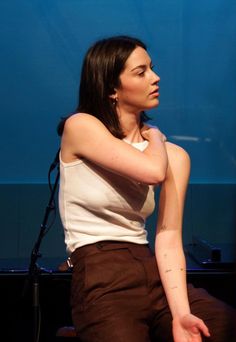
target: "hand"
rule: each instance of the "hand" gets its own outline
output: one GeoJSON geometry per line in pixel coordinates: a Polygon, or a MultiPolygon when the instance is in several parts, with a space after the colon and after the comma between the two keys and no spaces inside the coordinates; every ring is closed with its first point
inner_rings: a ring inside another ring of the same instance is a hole
{"type": "Polygon", "coordinates": [[[155,126],[148,125],[144,124],[141,130],[141,135],[142,133],[143,138],[149,141],[152,137],[153,136],[155,136],[163,142],[167,140],[165,135],[155,126]]]}
{"type": "Polygon", "coordinates": [[[187,314],[187,315],[180,317],[174,318],[172,324],[174,342],[202,342],[201,333],[207,337],[211,336],[207,327],[203,321],[197,317],[191,314],[187,314]]]}

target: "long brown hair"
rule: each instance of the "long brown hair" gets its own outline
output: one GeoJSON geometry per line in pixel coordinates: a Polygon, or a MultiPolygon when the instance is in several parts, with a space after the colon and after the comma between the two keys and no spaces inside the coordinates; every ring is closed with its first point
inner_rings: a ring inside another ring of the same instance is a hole
{"type": "MultiPolygon", "coordinates": [[[[117,36],[97,41],[93,46],[91,46],[84,58],[81,75],[79,95],[79,103],[75,112],[83,112],[88,113],[98,118],[108,129],[114,136],[121,139],[125,137],[122,131],[115,106],[110,97],[115,91],[115,88],[118,88],[120,84],[120,74],[124,69],[126,61],[135,48],[139,46],[146,50],[146,47],[144,43],[138,39],[127,36],[117,36]]],[[[58,132],[60,136],[63,131],[65,121],[68,117],[62,120],[58,127],[58,132]]],[[[147,115],[143,112],[141,116],[141,124],[148,119],[147,115]]]]}

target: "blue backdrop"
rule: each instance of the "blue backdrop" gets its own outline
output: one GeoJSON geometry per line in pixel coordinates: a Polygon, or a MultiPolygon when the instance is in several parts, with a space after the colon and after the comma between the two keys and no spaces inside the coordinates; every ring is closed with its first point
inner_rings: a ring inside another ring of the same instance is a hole
{"type": "Polygon", "coordinates": [[[46,170],[58,146],[55,130],[59,117],[73,110],[76,102],[82,56],[94,40],[108,35],[121,34],[135,35],[146,41],[157,72],[161,75],[160,106],[158,110],[151,113],[155,123],[172,139],[187,148],[191,155],[193,164],[191,182],[235,182],[236,152],[235,126],[236,118],[236,62],[236,2],[228,0],[173,1],[147,0],[120,0],[116,2],[105,0],[35,0],[7,1],[1,0],[0,5],[1,45],[0,63],[1,67],[1,151],[2,166],[0,173],[0,182],[44,182],[46,170]]]}
{"type": "MultiPolygon", "coordinates": [[[[82,58],[88,47],[97,39],[112,35],[123,34],[136,36],[146,42],[156,70],[161,77],[160,88],[160,107],[149,113],[153,120],[167,136],[169,140],[181,145],[190,153],[192,161],[191,184],[230,184],[234,186],[236,182],[236,141],[235,137],[236,109],[235,93],[236,89],[236,0],[164,0],[120,0],[115,2],[106,0],[0,0],[0,22],[1,46],[0,50],[1,96],[1,157],[0,182],[5,190],[1,192],[1,201],[4,229],[16,231],[16,240],[19,241],[26,211],[31,197],[26,196],[26,183],[37,185],[47,182],[47,170],[59,146],[59,140],[56,134],[56,126],[60,117],[74,110],[76,103],[82,58]],[[15,197],[6,202],[6,195],[10,188],[5,186],[17,186],[23,184],[25,187],[13,191],[15,197]],[[24,210],[20,207],[22,203],[24,194],[24,210]],[[15,217],[11,211],[15,209],[15,217]]],[[[35,197],[35,208],[30,214],[30,223],[34,222],[47,196],[35,197]]],[[[233,231],[234,213],[230,210],[230,222],[227,229],[233,231]]],[[[232,194],[227,204],[233,211],[235,198],[232,194]]],[[[18,254],[24,250],[19,247],[22,243],[16,242],[16,249],[18,254]]],[[[213,195],[209,200],[215,203],[216,199],[213,195]]],[[[35,194],[34,187],[29,194],[35,194]]],[[[27,228],[27,237],[31,228],[27,228]]],[[[213,220],[209,217],[208,224],[213,220]]]]}

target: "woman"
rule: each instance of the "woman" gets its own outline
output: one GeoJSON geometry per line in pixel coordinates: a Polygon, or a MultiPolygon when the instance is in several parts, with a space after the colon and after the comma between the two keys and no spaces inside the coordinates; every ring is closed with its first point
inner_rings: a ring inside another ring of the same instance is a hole
{"type": "Polygon", "coordinates": [[[214,341],[233,341],[233,331],[230,325],[232,314],[227,306],[208,295],[204,290],[198,290],[186,285],[186,268],[181,235],[184,201],[190,170],[190,162],[188,154],[181,148],[168,142],[158,128],[149,126],[144,123],[147,118],[144,111],[157,107],[159,103],[159,77],[153,70],[152,62],[143,43],[137,39],[122,36],[109,38],[99,41],[92,46],[85,57],[81,78],[78,112],[64,120],[59,127],[59,132],[62,136],[60,161],[61,178],[59,200],[61,216],[65,231],[65,242],[73,263],[72,287],[71,291],[72,315],[77,334],[82,342],[112,341],[139,342],[153,341],[198,342],[205,338],[214,341]],[[154,186],[161,186],[155,247],[155,256],[150,252],[145,227],[145,220],[154,210],[154,186]]]}

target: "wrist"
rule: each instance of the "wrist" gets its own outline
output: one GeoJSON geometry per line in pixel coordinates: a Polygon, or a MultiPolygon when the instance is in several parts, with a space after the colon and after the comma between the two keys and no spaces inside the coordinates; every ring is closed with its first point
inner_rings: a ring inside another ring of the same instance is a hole
{"type": "Polygon", "coordinates": [[[191,314],[191,312],[189,308],[184,309],[186,310],[182,310],[178,312],[177,311],[174,313],[172,313],[172,322],[181,320],[184,317],[191,314]]]}

